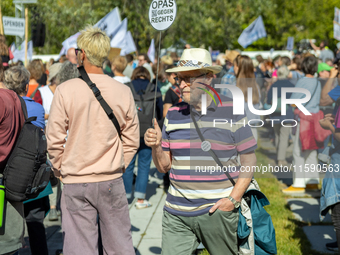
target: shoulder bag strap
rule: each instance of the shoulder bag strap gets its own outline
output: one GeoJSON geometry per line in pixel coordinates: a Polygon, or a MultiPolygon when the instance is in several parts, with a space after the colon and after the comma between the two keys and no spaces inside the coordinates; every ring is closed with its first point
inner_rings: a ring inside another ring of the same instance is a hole
{"type": "Polygon", "coordinates": [[[121,135],[120,126],[118,121],[111,108],[107,103],[102,96],[100,91],[96,86],[89,78],[83,66],[79,66],[78,69],[81,76],[80,77],[81,79],[85,81],[94,94],[96,98],[99,102],[102,107],[114,125],[117,130],[119,137],[122,141],[121,135]]]}
{"type": "Polygon", "coordinates": [[[157,90],[157,86],[155,85],[151,82],[150,81],[145,90],[145,93],[151,92],[154,88],[155,89],[157,90]]]}
{"type": "Polygon", "coordinates": [[[32,98],[33,99],[36,93],[40,87],[42,87],[41,83],[40,85],[39,83],[37,87],[30,96],[30,98],[32,98]]]}
{"type": "Polygon", "coordinates": [[[125,84],[130,87],[131,90],[134,97],[136,96],[134,95],[138,95],[136,91],[132,82],[129,82],[125,83],[125,84]]]}
{"type": "Polygon", "coordinates": [[[179,99],[179,103],[182,102],[182,98],[180,94],[178,93],[177,92],[173,87],[173,86],[169,88],[177,95],[179,99]]]}
{"type": "Polygon", "coordinates": [[[20,101],[22,110],[24,115],[25,121],[28,119],[28,116],[26,104],[24,100],[21,96],[17,95],[20,101]]]}
{"type": "MultiPolygon", "coordinates": [[[[190,114],[192,119],[195,126],[195,128],[202,142],[206,141],[202,134],[200,130],[193,114],[190,114]]],[[[223,165],[215,153],[211,148],[209,151],[209,152],[212,157],[219,166],[220,166],[222,170],[224,166],[223,165]]],[[[234,187],[236,183],[227,171],[223,172],[225,173],[232,184],[234,187]]]]}

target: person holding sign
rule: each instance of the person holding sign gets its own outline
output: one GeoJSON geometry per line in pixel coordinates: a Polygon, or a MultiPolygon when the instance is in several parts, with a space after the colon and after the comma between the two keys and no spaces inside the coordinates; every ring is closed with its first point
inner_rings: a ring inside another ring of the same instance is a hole
{"type": "Polygon", "coordinates": [[[163,173],[169,172],[170,178],[170,186],[163,212],[162,255],[182,255],[193,254],[201,241],[210,254],[238,254],[237,230],[239,215],[238,208],[243,195],[249,185],[252,178],[252,172],[240,172],[240,167],[235,159],[240,156],[241,166],[250,168],[256,165],[256,157],[254,151],[258,146],[249,126],[237,125],[231,129],[224,125],[213,127],[213,119],[227,118],[234,123],[247,119],[246,115],[233,115],[231,99],[217,94],[212,97],[206,96],[207,102],[202,101],[202,96],[215,93],[212,83],[213,75],[222,71],[222,66],[212,66],[211,55],[206,49],[185,49],[177,67],[165,70],[170,73],[177,73],[177,78],[184,101],[170,108],[164,122],[162,131],[155,120],[153,128],[149,128],[144,137],[146,145],[151,147],[153,160],[158,170],[163,173]],[[207,167],[217,165],[204,145],[208,143],[224,165],[229,166],[234,163],[235,172],[229,174],[233,180],[228,178],[224,172],[204,172],[203,165],[207,167]],[[202,141],[193,123],[198,123],[206,140],[202,141]],[[207,105],[207,114],[201,112],[203,103],[207,105]]]}

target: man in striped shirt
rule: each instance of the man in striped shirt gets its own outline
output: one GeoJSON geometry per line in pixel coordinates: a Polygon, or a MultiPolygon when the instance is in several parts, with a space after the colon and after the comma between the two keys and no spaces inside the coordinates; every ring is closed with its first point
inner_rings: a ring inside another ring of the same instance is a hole
{"type": "Polygon", "coordinates": [[[162,242],[162,255],[181,255],[192,254],[201,241],[211,254],[238,254],[237,239],[238,213],[239,203],[252,178],[252,172],[241,171],[237,160],[239,156],[243,169],[249,169],[256,164],[255,150],[257,146],[245,115],[233,115],[231,98],[223,97],[219,98],[217,94],[211,97],[207,96],[206,109],[206,114],[201,114],[206,103],[201,101],[202,95],[206,93],[211,94],[207,89],[211,90],[213,74],[220,72],[222,67],[212,66],[209,52],[203,49],[189,49],[184,51],[177,67],[166,71],[178,73],[178,80],[184,101],[170,108],[161,131],[155,121],[155,129],[149,129],[145,135],[145,143],[152,148],[152,154],[155,165],[159,171],[165,173],[169,171],[171,184],[164,208],[162,242]],[[193,123],[192,118],[196,120],[206,142],[216,154],[224,166],[222,170],[210,155],[208,150],[202,146],[202,141],[193,123]],[[236,182],[235,187],[223,171],[228,171],[231,177],[236,182]]]}

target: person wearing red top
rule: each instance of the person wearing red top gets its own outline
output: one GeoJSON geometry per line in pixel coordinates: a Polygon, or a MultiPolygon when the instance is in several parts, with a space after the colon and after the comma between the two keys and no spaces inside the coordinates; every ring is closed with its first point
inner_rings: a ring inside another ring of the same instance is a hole
{"type": "Polygon", "coordinates": [[[26,96],[29,97],[33,98],[35,94],[42,85],[46,85],[44,84],[39,84],[38,82],[39,78],[43,75],[44,71],[42,63],[40,59],[35,59],[29,64],[27,68],[31,75],[30,77],[29,86],[28,92],[26,96]]]}
{"type": "MultiPolygon", "coordinates": [[[[0,178],[2,178],[3,171],[20,132],[24,122],[24,118],[19,98],[14,91],[6,90],[0,83],[0,178]]],[[[0,230],[0,254],[5,254],[14,252],[23,246],[24,225],[24,211],[22,202],[6,202],[5,204],[5,210],[6,214],[4,216],[5,222],[0,230]]]]}

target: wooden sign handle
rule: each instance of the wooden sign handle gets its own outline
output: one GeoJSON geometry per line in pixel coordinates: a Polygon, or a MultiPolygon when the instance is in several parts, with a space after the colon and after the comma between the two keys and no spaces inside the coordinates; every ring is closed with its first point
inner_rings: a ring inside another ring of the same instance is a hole
{"type": "Polygon", "coordinates": [[[28,49],[28,8],[25,8],[25,67],[29,66],[28,65],[27,53],[28,49]]]}

